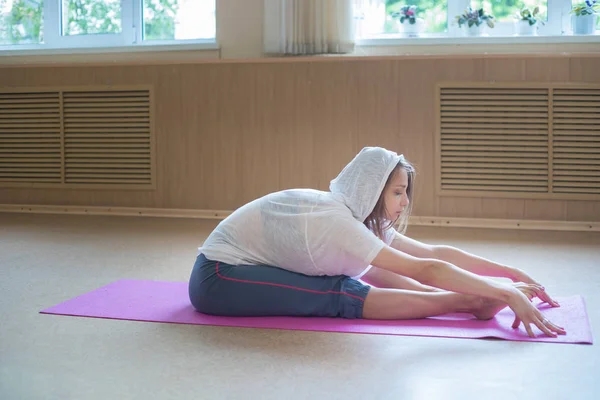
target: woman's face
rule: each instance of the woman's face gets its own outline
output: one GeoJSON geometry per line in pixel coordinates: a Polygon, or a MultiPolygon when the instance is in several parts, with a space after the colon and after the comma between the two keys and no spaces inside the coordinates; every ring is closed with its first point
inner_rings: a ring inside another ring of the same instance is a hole
{"type": "Polygon", "coordinates": [[[391,221],[395,221],[409,204],[409,201],[407,193],[408,183],[408,172],[402,167],[398,172],[393,175],[388,185],[384,190],[384,201],[386,212],[386,218],[391,221]]]}

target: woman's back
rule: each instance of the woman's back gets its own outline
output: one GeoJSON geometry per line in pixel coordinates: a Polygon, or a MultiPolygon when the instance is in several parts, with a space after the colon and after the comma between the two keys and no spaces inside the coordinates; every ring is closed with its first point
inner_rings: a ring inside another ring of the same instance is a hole
{"type": "MultiPolygon", "coordinates": [[[[309,189],[292,189],[272,193],[244,205],[219,224],[199,250],[208,258],[235,265],[248,264],[266,264],[309,275],[340,275],[357,276],[367,268],[372,255],[377,253],[385,244],[380,240],[360,222],[354,218],[351,211],[344,203],[341,197],[333,193],[309,189]]],[[[388,236],[392,237],[394,233],[392,229],[388,236]]]]}

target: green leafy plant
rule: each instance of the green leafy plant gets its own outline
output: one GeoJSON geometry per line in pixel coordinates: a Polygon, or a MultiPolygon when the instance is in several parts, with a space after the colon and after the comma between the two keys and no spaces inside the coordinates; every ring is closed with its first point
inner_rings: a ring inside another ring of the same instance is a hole
{"type": "Polygon", "coordinates": [[[523,21],[527,21],[530,26],[536,25],[534,24],[539,23],[543,25],[545,24],[543,20],[537,18],[541,18],[538,16],[539,12],[539,7],[536,6],[532,11],[528,8],[523,8],[517,13],[516,18],[519,20],[523,21]]]}
{"type": "Polygon", "coordinates": [[[470,7],[468,7],[463,14],[456,16],[456,20],[460,28],[462,25],[466,25],[471,28],[473,25],[478,26],[482,25],[485,22],[490,28],[494,28],[494,23],[495,17],[490,14],[486,14],[483,8],[474,10],[470,7]]]}
{"type": "Polygon", "coordinates": [[[600,4],[598,4],[597,0],[586,0],[585,2],[572,8],[571,12],[577,16],[581,16],[598,14],[598,12],[600,9],[600,4]]]}
{"type": "Polygon", "coordinates": [[[393,18],[398,18],[401,24],[407,21],[411,24],[415,24],[417,17],[417,5],[408,5],[401,8],[399,12],[395,12],[391,14],[393,18]]]}

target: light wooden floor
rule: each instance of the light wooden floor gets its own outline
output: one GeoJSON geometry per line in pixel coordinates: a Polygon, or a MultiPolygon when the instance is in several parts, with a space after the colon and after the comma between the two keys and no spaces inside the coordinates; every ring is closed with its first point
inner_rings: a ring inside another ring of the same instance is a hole
{"type": "MultiPolygon", "coordinates": [[[[600,385],[598,369],[599,345],[576,345],[331,333],[247,329],[151,323],[43,315],[38,311],[121,278],[187,281],[197,248],[216,222],[199,220],[16,214],[0,214],[0,400],[94,399],[370,399],[599,399],[600,385]]],[[[594,332],[600,332],[600,234],[582,233],[411,228],[409,235],[427,242],[454,245],[483,256],[524,268],[540,280],[553,296],[584,295],[594,332]]]]}

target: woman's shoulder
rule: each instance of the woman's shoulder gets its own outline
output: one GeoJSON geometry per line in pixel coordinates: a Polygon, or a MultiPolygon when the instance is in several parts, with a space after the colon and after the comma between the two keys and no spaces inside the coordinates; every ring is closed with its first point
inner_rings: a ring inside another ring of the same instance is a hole
{"type": "Polygon", "coordinates": [[[291,189],[287,189],[271,193],[263,197],[264,200],[269,201],[275,201],[287,203],[309,203],[316,204],[325,201],[325,202],[329,201],[328,192],[307,188],[293,188],[291,189]]]}
{"type": "Polygon", "coordinates": [[[296,188],[298,189],[288,189],[268,194],[261,199],[261,206],[262,210],[275,208],[278,209],[293,207],[297,213],[310,214],[316,218],[325,215],[338,215],[342,217],[352,217],[350,211],[343,202],[341,202],[333,193],[314,189],[296,188]]]}

